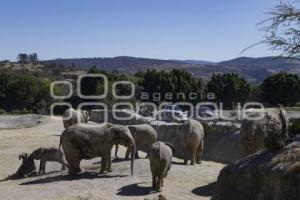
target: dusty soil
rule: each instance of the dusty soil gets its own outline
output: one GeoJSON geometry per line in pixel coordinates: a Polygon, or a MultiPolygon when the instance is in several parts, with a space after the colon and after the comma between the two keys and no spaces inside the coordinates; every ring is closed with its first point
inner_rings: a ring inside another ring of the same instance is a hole
{"type": "MultiPolygon", "coordinates": [[[[139,199],[156,199],[160,193],[153,193],[150,188],[151,184],[151,175],[148,159],[140,159],[136,160],[135,169],[135,175],[130,176],[130,166],[129,161],[117,160],[113,162],[113,172],[108,174],[102,175],[98,174],[100,157],[95,159],[81,162],[82,173],[74,177],[69,177],[66,171],[60,171],[60,164],[54,163],[48,163],[46,168],[47,174],[40,176],[16,180],[0,181],[0,198],[5,200],[16,199],[72,199],[76,200],[105,199],[109,200],[126,199],[130,200],[139,199]]],[[[58,147],[59,140],[59,136],[63,130],[62,122],[59,120],[54,120],[48,117],[41,117],[39,122],[35,127],[10,130],[0,130],[0,156],[1,160],[0,169],[0,179],[4,179],[8,175],[14,173],[20,164],[17,155],[23,152],[30,152],[39,147],[46,147],[51,146],[58,147]]],[[[167,178],[165,179],[162,194],[168,199],[186,199],[190,200],[195,199],[210,199],[214,189],[215,182],[220,171],[224,165],[219,163],[203,161],[201,165],[191,166],[185,166],[181,164],[183,161],[173,157],[173,164],[167,178]]],[[[119,153],[119,157],[124,157],[125,148],[121,147],[119,153]]],[[[1,117],[0,122],[4,122],[4,117],[1,117]]],[[[142,153],[139,155],[143,156],[146,154],[142,153]]],[[[36,162],[37,168],[39,163],[36,162]]]]}
{"type": "Polygon", "coordinates": [[[26,115],[0,115],[0,130],[27,128],[33,127],[39,124],[45,116],[33,114],[30,114],[26,115]]]}

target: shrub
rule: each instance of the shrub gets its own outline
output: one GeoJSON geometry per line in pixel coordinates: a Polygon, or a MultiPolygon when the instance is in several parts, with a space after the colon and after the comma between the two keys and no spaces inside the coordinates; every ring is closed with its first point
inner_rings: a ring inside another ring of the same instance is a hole
{"type": "Polygon", "coordinates": [[[289,130],[289,134],[292,135],[300,134],[300,118],[292,118],[294,119],[290,119],[289,130]]]}

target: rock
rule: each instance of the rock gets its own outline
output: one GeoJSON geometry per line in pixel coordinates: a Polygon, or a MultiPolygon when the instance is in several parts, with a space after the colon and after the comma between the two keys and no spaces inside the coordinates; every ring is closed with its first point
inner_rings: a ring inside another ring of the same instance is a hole
{"type": "Polygon", "coordinates": [[[298,200],[300,196],[300,142],[296,141],[286,146],[282,149],[278,150],[265,150],[257,152],[223,168],[220,173],[217,182],[215,193],[212,200],[288,200],[298,200]]]}
{"type": "Polygon", "coordinates": [[[90,121],[99,123],[108,122],[116,124],[125,125],[135,125],[149,123],[154,120],[154,118],[148,117],[144,117],[131,111],[127,110],[123,109],[125,110],[113,110],[115,111],[109,110],[92,110],[89,112],[90,116],[90,121]]]}
{"type": "Polygon", "coordinates": [[[285,111],[282,109],[277,108],[273,109],[266,109],[264,113],[256,113],[254,112],[249,114],[249,116],[254,117],[262,116],[261,119],[246,119],[242,121],[240,135],[241,151],[243,155],[248,155],[254,153],[259,150],[266,149],[264,148],[273,149],[279,149],[284,146],[286,142],[288,137],[287,130],[288,124],[288,120],[285,111]]]}
{"type": "Polygon", "coordinates": [[[205,132],[204,141],[204,146],[203,159],[228,164],[232,163],[241,158],[239,139],[239,133],[240,125],[239,123],[223,122],[201,122],[204,128],[204,134],[205,132]]]}

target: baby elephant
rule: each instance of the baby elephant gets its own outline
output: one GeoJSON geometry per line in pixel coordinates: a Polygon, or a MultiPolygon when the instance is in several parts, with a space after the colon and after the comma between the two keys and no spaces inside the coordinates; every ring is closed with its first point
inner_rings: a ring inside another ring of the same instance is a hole
{"type": "Polygon", "coordinates": [[[40,160],[40,165],[39,169],[38,174],[44,174],[45,172],[46,162],[49,161],[53,161],[58,162],[62,164],[62,170],[64,170],[67,165],[64,161],[63,157],[63,153],[59,150],[55,148],[38,148],[31,153],[30,158],[38,160],[40,160]]]}
{"type": "Polygon", "coordinates": [[[152,188],[157,191],[161,191],[161,187],[163,186],[163,178],[167,176],[167,172],[168,172],[171,166],[172,154],[174,150],[174,148],[171,144],[158,141],[158,142],[154,143],[150,149],[148,153],[148,157],[150,162],[150,166],[152,175],[152,188]]]}

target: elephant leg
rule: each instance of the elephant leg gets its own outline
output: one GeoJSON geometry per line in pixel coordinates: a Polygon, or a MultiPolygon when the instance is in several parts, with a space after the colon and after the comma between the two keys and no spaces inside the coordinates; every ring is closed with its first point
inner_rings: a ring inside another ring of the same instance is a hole
{"type": "Polygon", "coordinates": [[[81,172],[80,165],[80,159],[75,159],[74,162],[74,169],[75,171],[73,172],[77,173],[81,172]]]}
{"type": "Polygon", "coordinates": [[[204,141],[202,140],[199,145],[197,151],[196,158],[196,162],[197,164],[201,164],[201,162],[203,154],[204,141]]]}
{"type": "Polygon", "coordinates": [[[184,152],[184,165],[187,165],[188,163],[188,154],[187,150],[188,152],[187,147],[184,152]]]}
{"type": "Polygon", "coordinates": [[[45,169],[46,161],[42,159],[40,161],[40,165],[38,174],[44,174],[45,173],[45,169]]]}
{"type": "Polygon", "coordinates": [[[100,174],[104,173],[107,169],[109,172],[109,168],[111,168],[111,163],[110,165],[111,159],[110,152],[106,153],[105,153],[102,158],[101,163],[101,167],[100,174]]]}
{"type": "Polygon", "coordinates": [[[154,175],[152,175],[152,189],[155,190],[156,186],[156,176],[154,175]]]}
{"type": "Polygon", "coordinates": [[[80,165],[80,159],[75,158],[77,159],[72,159],[70,163],[69,161],[69,175],[74,175],[80,172],[81,172],[80,165]]]}
{"type": "Polygon", "coordinates": [[[191,152],[191,165],[195,165],[195,161],[197,150],[197,146],[193,148],[191,152]]]}
{"type": "Polygon", "coordinates": [[[107,169],[108,172],[112,172],[112,166],[111,168],[112,163],[111,159],[109,159],[107,169]]]}
{"type": "Polygon", "coordinates": [[[66,164],[61,160],[58,162],[63,165],[62,166],[61,171],[65,170],[66,166],[66,164]]]}
{"type": "Polygon", "coordinates": [[[159,192],[161,192],[161,186],[162,180],[163,178],[161,174],[160,174],[157,179],[156,186],[155,190],[159,192]]]}
{"type": "Polygon", "coordinates": [[[43,172],[41,173],[45,174],[46,163],[47,163],[45,160],[43,168],[43,172]]]}
{"type": "Polygon", "coordinates": [[[118,152],[118,148],[119,144],[116,144],[115,151],[115,158],[118,158],[118,154],[117,156],[118,152]]]}
{"type": "Polygon", "coordinates": [[[131,151],[131,146],[130,144],[127,148],[125,155],[125,160],[128,160],[129,159],[129,155],[131,151]]]}
{"type": "Polygon", "coordinates": [[[103,157],[102,156],[101,165],[100,174],[103,174],[105,172],[107,165],[107,159],[103,157]]]}
{"type": "Polygon", "coordinates": [[[42,170],[42,166],[43,166],[42,160],[40,160],[40,164],[38,174],[41,174],[42,170]]]}

